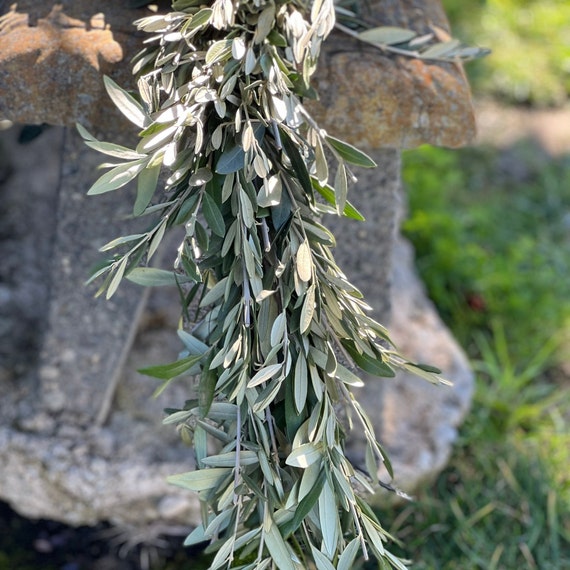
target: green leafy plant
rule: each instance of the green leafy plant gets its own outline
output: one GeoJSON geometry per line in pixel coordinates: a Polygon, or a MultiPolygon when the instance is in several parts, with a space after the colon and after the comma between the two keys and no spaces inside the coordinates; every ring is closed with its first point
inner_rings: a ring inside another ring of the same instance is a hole
{"type": "Polygon", "coordinates": [[[559,570],[566,568],[570,562],[570,529],[568,525],[568,502],[548,465],[550,461],[538,446],[509,438],[506,442],[489,443],[479,440],[476,451],[466,447],[457,451],[455,457],[430,491],[422,493],[415,503],[407,504],[391,514],[392,524],[388,530],[407,546],[400,554],[414,558],[413,567],[422,570],[437,568],[443,570],[472,570],[505,569],[514,567],[559,570]]]}
{"type": "MultiPolygon", "coordinates": [[[[384,328],[365,313],[370,308],[336,264],[331,251],[335,238],[320,222],[321,215],[334,214],[363,219],[346,197],[355,178],[350,168],[376,166],[366,154],[320,129],[303,106],[303,98],[316,96],[310,84],[322,43],[336,23],[333,1],[256,1],[251,2],[174,0],[173,12],[139,19],[137,28],[149,34],[145,49],[133,60],[139,94],[128,93],[106,77],[105,84],[112,101],[139,130],[140,141],[135,150],[97,140],[79,126],[87,145],[115,159],[88,192],[93,195],[114,191],[137,179],[137,194],[132,215],[151,220],[145,232],[116,238],[101,248],[105,252],[117,251],[91,277],[103,279],[98,293],[111,297],[125,278],[144,286],[173,285],[179,288],[183,317],[179,335],[185,349],[178,361],[140,371],[162,381],[158,393],[180,376],[197,377],[197,397],[170,411],[164,423],[177,425],[183,438],[193,444],[198,470],[169,477],[171,483],[198,493],[202,504],[202,523],[185,539],[186,546],[209,541],[215,555],[209,568],[349,569],[357,556],[377,558],[383,567],[406,568],[385,546],[389,536],[360,494],[376,490],[379,463],[391,469],[367,416],[351,391],[363,383],[354,371],[359,368],[377,376],[392,377],[396,367],[407,369],[435,383],[443,382],[435,368],[408,362],[394,350],[384,328]],[[149,266],[167,231],[177,225],[185,230],[172,271],[149,266]],[[353,421],[366,433],[366,474],[354,467],[344,453],[344,438],[353,421]],[[158,182],[168,170],[164,186],[158,182]]],[[[416,57],[458,60],[479,54],[456,43],[433,45],[433,36],[417,39],[415,33],[397,28],[364,29],[356,13],[344,8],[342,29],[383,50],[416,57]]]]}
{"type": "Polygon", "coordinates": [[[562,105],[567,101],[570,90],[570,49],[569,36],[570,6],[565,0],[443,0],[443,4],[452,23],[452,28],[463,37],[491,47],[497,46],[493,57],[476,63],[469,71],[476,92],[501,98],[509,102],[520,103],[529,103],[540,106],[562,105]]]}
{"type": "Polygon", "coordinates": [[[570,205],[566,188],[570,179],[566,159],[550,160],[547,165],[539,162],[537,148],[522,145],[502,156],[490,148],[468,149],[455,152],[426,147],[406,154],[404,162],[404,179],[409,190],[410,216],[402,227],[416,248],[418,268],[432,298],[446,321],[465,348],[473,355],[479,354],[472,337],[475,330],[489,334],[491,321],[499,322],[504,328],[513,361],[522,365],[554,338],[560,339],[570,317],[570,284],[559,277],[570,271],[569,241],[565,215],[570,205]],[[525,169],[514,178],[501,165],[514,161],[516,156],[525,169]]]}
{"type": "Polygon", "coordinates": [[[415,560],[414,568],[477,569],[521,567],[560,570],[570,565],[570,485],[567,466],[570,459],[567,377],[557,367],[566,354],[562,349],[568,325],[570,291],[567,280],[559,278],[568,271],[568,178],[570,171],[567,157],[551,158],[526,141],[510,149],[478,148],[452,152],[428,147],[409,152],[404,161],[404,175],[410,194],[410,220],[404,227],[416,246],[419,267],[434,301],[451,328],[471,354],[478,377],[472,409],[462,428],[458,445],[446,470],[431,489],[421,492],[415,502],[390,515],[393,522],[387,529],[406,545],[399,553],[415,560]]]}
{"type": "Polygon", "coordinates": [[[463,427],[459,445],[447,468],[432,488],[422,492],[415,503],[407,504],[393,515],[389,531],[406,545],[400,554],[414,559],[414,568],[452,570],[462,568],[477,569],[522,567],[561,570],[570,564],[570,481],[566,467],[570,458],[570,437],[565,416],[570,402],[570,391],[546,380],[543,375],[549,365],[553,344],[547,345],[526,365],[516,365],[510,356],[504,333],[499,325],[495,325],[493,338],[480,337],[478,344],[482,355],[475,365],[478,375],[472,411],[463,427]]]}
{"type": "MultiPolygon", "coordinates": [[[[477,425],[488,432],[483,436],[485,440],[502,437],[515,429],[531,429],[533,423],[540,421],[541,417],[563,395],[556,392],[554,385],[536,381],[552,362],[559,342],[553,338],[538,351],[525,363],[514,363],[510,353],[503,325],[496,321],[492,326],[492,335],[491,339],[481,334],[477,336],[477,346],[481,356],[474,363],[474,370],[479,373],[478,392],[478,401],[486,417],[477,417],[477,425]]],[[[472,435],[473,439],[477,440],[477,435],[472,435]]]]}

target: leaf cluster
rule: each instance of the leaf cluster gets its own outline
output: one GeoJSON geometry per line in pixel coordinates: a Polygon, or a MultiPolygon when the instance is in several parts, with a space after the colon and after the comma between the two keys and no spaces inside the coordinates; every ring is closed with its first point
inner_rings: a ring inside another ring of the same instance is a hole
{"type": "Polygon", "coordinates": [[[450,36],[447,31],[432,23],[430,33],[420,34],[410,29],[394,26],[383,26],[373,27],[368,24],[362,10],[364,3],[360,2],[341,1],[337,2],[337,10],[338,20],[336,28],[348,35],[377,48],[388,54],[395,54],[420,60],[450,62],[463,62],[484,57],[490,53],[489,49],[464,44],[459,40],[450,36]]]}
{"type": "Polygon", "coordinates": [[[159,392],[179,376],[196,376],[198,397],[170,412],[164,423],[176,424],[183,437],[194,445],[198,470],[170,477],[172,483],[198,493],[203,506],[202,523],[185,541],[189,545],[211,540],[215,555],[211,569],[224,568],[296,570],[316,566],[317,570],[349,569],[357,556],[375,556],[386,567],[405,568],[384,546],[389,537],[358,491],[374,492],[379,464],[389,465],[368,417],[351,390],[362,385],[357,368],[378,376],[392,377],[396,366],[407,368],[437,383],[436,369],[410,364],[392,349],[385,329],[366,314],[369,307],[337,265],[332,254],[335,238],[319,220],[330,213],[363,219],[347,198],[349,185],[355,180],[351,166],[372,167],[376,164],[364,153],[320,129],[303,107],[303,98],[314,96],[310,83],[321,44],[336,22],[332,1],[255,0],[251,2],[174,0],[172,13],[139,19],[138,28],[149,34],[145,48],[134,60],[139,92],[131,95],[107,78],[105,85],[116,106],[141,130],[135,150],[97,140],[80,127],[87,145],[118,160],[91,186],[90,195],[114,191],[137,179],[137,195],[132,215],[151,219],[148,231],[115,239],[101,249],[118,252],[92,276],[104,278],[99,292],[111,297],[124,277],[143,285],[175,285],[179,288],[184,318],[179,334],[185,348],[179,361],[141,371],[162,380],[159,392]],[[185,232],[172,271],[148,267],[168,228],[181,225],[185,232]],[[344,454],[344,436],[355,420],[366,434],[366,474],[355,467],[344,454]],[[163,189],[157,182],[166,171],[163,189]]]}

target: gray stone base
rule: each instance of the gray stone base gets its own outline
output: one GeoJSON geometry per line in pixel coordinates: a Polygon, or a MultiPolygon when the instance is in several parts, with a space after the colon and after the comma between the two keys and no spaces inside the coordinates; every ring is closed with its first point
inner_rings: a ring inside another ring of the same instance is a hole
{"type": "MultiPolygon", "coordinates": [[[[180,347],[175,331],[178,314],[177,291],[164,289],[154,292],[139,325],[144,299],[143,290],[124,284],[111,302],[93,298],[94,289],[82,286],[103,242],[123,233],[132,198],[128,190],[96,198],[85,197],[100,157],[84,148],[74,133],[52,128],[26,147],[14,144],[14,131],[6,134],[14,174],[0,186],[3,201],[2,222],[10,230],[0,237],[0,254],[3,260],[0,272],[0,381],[4,392],[0,404],[0,497],[24,515],[58,520],[77,525],[106,520],[125,526],[143,526],[161,521],[172,525],[197,523],[199,514],[196,496],[166,485],[165,476],[193,469],[193,452],[181,443],[173,427],[161,425],[162,408],[180,406],[193,390],[188,380],[181,380],[155,401],[151,398],[156,382],[135,372],[138,367],[174,360],[180,347]]],[[[367,223],[344,221],[334,223],[339,263],[385,321],[391,315],[391,333],[397,345],[409,358],[440,366],[455,383],[454,388],[434,387],[418,379],[400,376],[392,380],[368,378],[358,397],[365,402],[395,466],[396,484],[408,491],[434,476],[444,465],[470,400],[472,380],[466,359],[439,320],[413,270],[413,257],[409,246],[394,240],[399,182],[399,153],[390,150],[375,154],[380,168],[363,175],[351,198],[367,217],[367,223]]],[[[349,450],[359,462],[359,437],[355,434],[349,450]]]]}

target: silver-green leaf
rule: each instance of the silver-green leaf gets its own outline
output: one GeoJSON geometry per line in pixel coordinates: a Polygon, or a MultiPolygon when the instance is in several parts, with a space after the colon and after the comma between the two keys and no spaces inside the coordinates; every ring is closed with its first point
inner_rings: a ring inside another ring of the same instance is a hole
{"type": "Polygon", "coordinates": [[[117,107],[123,114],[128,119],[140,128],[144,128],[146,124],[147,116],[141,104],[126,91],[119,86],[108,76],[104,76],[104,85],[109,95],[117,107]]]}

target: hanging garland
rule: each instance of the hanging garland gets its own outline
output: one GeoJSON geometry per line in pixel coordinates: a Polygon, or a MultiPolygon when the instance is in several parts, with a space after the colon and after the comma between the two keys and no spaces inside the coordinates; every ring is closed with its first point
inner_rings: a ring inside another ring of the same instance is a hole
{"type": "MultiPolygon", "coordinates": [[[[351,167],[375,167],[369,156],[323,131],[308,115],[302,99],[316,96],[310,84],[322,43],[336,24],[333,0],[173,1],[173,12],[139,19],[138,28],[149,34],[144,50],[135,58],[133,71],[138,78],[138,95],[133,96],[105,77],[106,88],[115,104],[140,130],[140,141],[135,150],[94,139],[84,128],[78,127],[87,145],[121,162],[103,165],[110,169],[90,188],[89,195],[114,191],[136,178],[138,187],[133,216],[152,218],[146,232],[117,238],[104,246],[101,251],[119,250],[90,279],[104,278],[99,292],[111,298],[123,278],[148,286],[173,284],[180,290],[183,319],[178,333],[185,349],[179,361],[141,371],[164,381],[158,392],[181,375],[197,377],[196,398],[188,400],[182,409],[169,410],[165,423],[177,425],[183,438],[193,444],[198,469],[170,477],[170,482],[198,493],[202,506],[202,523],[185,539],[186,546],[210,540],[215,557],[210,568],[350,570],[357,556],[378,558],[383,567],[405,568],[405,564],[386,549],[388,534],[360,494],[376,491],[378,465],[391,469],[369,419],[351,390],[364,384],[354,371],[358,368],[377,376],[394,377],[394,368],[405,368],[439,384],[438,370],[408,362],[393,349],[385,329],[366,313],[370,308],[333,260],[334,237],[319,221],[325,213],[364,219],[347,199],[349,185],[355,180],[351,167]],[[148,267],[167,230],[178,225],[186,230],[172,272],[148,267]],[[366,474],[354,467],[344,453],[345,433],[355,422],[366,436],[366,474]],[[166,183],[157,190],[159,178],[167,172],[166,183]]],[[[342,9],[343,30],[385,50],[420,57],[466,58],[476,55],[457,45],[433,44],[432,38],[397,28],[364,30],[355,13],[342,9]]]]}

